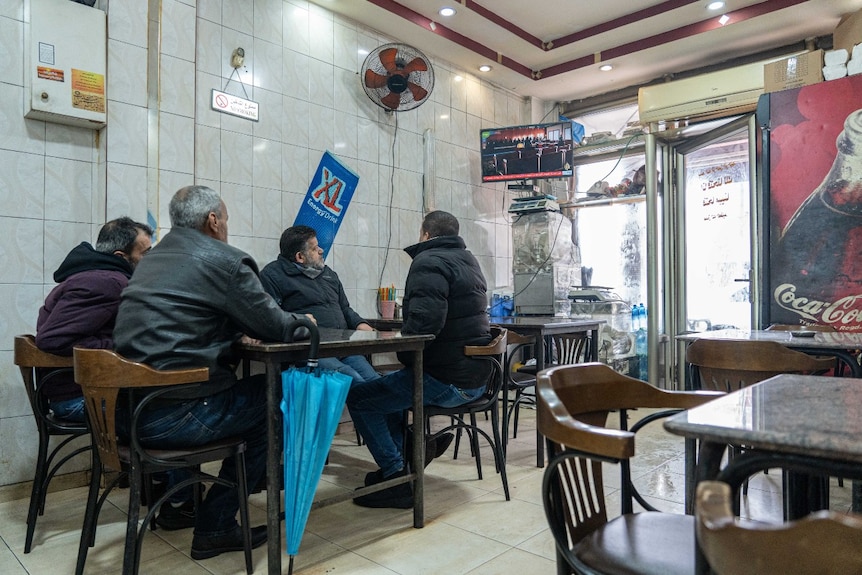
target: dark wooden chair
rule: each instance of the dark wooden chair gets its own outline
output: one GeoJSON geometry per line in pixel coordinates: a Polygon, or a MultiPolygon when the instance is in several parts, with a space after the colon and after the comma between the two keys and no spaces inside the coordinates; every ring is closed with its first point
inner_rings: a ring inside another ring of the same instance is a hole
{"type": "MultiPolygon", "coordinates": [[[[817,357],[793,350],[773,341],[745,341],[698,339],[691,343],[686,350],[686,360],[691,368],[690,375],[694,389],[714,390],[728,393],[754,384],[782,373],[817,374],[825,373],[835,367],[835,359],[825,357],[817,357]]],[[[730,457],[736,455],[745,446],[731,446],[730,457]]],[[[748,494],[748,480],[743,485],[743,493],[748,494]]],[[[822,498],[827,501],[828,493],[824,491],[822,498]]],[[[824,489],[828,492],[828,485],[823,485],[824,489]]]]}
{"type": "Polygon", "coordinates": [[[493,339],[489,344],[480,346],[465,346],[464,351],[466,355],[476,361],[488,361],[493,367],[483,395],[477,399],[464,405],[448,408],[429,405],[424,407],[425,429],[430,431],[430,418],[437,416],[445,416],[450,418],[450,424],[434,433],[435,437],[450,431],[465,431],[470,439],[472,451],[475,458],[479,480],[483,478],[478,438],[479,434],[488,442],[494,455],[496,468],[501,477],[506,500],[510,500],[505,464],[505,455],[500,431],[499,408],[499,398],[503,383],[503,357],[506,351],[507,329],[492,327],[491,332],[493,339]],[[477,424],[476,415],[487,411],[491,413],[491,436],[477,424]]]}
{"type": "Polygon", "coordinates": [[[797,521],[780,524],[741,522],[731,512],[731,488],[724,482],[706,481],[698,484],[695,504],[697,541],[715,575],[760,575],[766,573],[791,573],[797,575],[841,574],[862,573],[862,517],[821,510],[797,521]]]}
{"type": "MultiPolygon", "coordinates": [[[[508,386],[516,391],[513,403],[504,413],[504,441],[508,443],[508,428],[511,420],[513,432],[513,439],[517,437],[517,432],[519,409],[520,405],[535,405],[535,396],[532,392],[535,388],[537,368],[535,364],[522,366],[512,371],[513,363],[520,353],[527,352],[535,343],[535,338],[514,334],[508,342],[518,344],[514,349],[510,350],[510,354],[507,358],[507,366],[508,386]]],[[[545,366],[566,365],[584,363],[589,356],[591,340],[586,333],[575,333],[573,334],[557,334],[549,337],[550,344],[546,349],[545,366]]],[[[544,461],[544,450],[541,437],[537,430],[537,456],[539,461],[544,461]]]]}
{"type": "Polygon", "coordinates": [[[73,422],[54,417],[49,408],[48,400],[43,390],[44,386],[59,376],[72,377],[72,357],[57,356],[37,349],[33,335],[20,335],[15,337],[14,346],[14,363],[19,367],[36,424],[39,441],[28,513],[24,553],[31,551],[37,518],[44,514],[47,491],[51,480],[63,465],[77,455],[90,451],[90,444],[82,445],[71,451],[65,450],[66,446],[79,438],[89,438],[89,430],[86,423],[73,422]],[[49,452],[49,443],[52,436],[65,438],[49,452]]]}
{"type": "Polygon", "coordinates": [[[636,435],[645,425],[672,414],[704,403],[720,395],[712,392],[677,392],[660,390],[645,382],[623,375],[600,362],[549,368],[540,372],[537,381],[538,421],[539,430],[546,438],[549,457],[542,488],[544,509],[557,547],[558,573],[599,574],[693,574],[695,567],[694,520],[692,516],[658,512],[632,486],[629,463],[635,452],[636,435]],[[621,516],[609,520],[605,499],[603,465],[618,464],[621,475],[621,516]],[[629,411],[638,408],[657,408],[663,410],[646,415],[633,425],[628,425],[629,411]],[[620,430],[606,427],[609,415],[613,410],[620,413],[620,430]],[[634,500],[648,511],[634,513],[634,500]]]}
{"type": "Polygon", "coordinates": [[[137,575],[139,566],[143,537],[157,510],[171,495],[183,488],[203,482],[212,482],[235,488],[240,502],[240,522],[243,532],[246,572],[252,574],[251,544],[244,456],[246,445],[242,439],[232,438],[182,449],[155,449],[142,446],[137,438],[137,423],[139,414],[154,400],[168,401],[167,395],[182,385],[187,389],[198,388],[202,396],[207,391],[200,384],[208,381],[208,368],[159,371],[141,363],[133,362],[109,350],[74,348],[74,378],[82,386],[89,423],[96,448],[94,454],[100,464],[94,464],[75,575],[83,573],[89,546],[94,546],[98,516],[107,495],[123,475],[127,475],[130,487],[123,571],[123,575],[137,575]],[[151,504],[139,530],[138,523],[145,474],[176,469],[189,469],[191,476],[178,482],[151,504]],[[234,456],[238,481],[234,483],[200,471],[200,465],[234,456]],[[127,442],[118,439],[116,426],[117,407],[128,410],[131,423],[131,439],[127,442]],[[120,473],[99,496],[102,466],[120,473]]]}

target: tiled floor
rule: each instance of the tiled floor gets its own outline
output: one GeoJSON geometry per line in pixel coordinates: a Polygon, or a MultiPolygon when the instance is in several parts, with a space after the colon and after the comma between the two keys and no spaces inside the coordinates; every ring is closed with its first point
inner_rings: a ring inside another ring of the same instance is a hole
{"type": "MultiPolygon", "coordinates": [[[[510,441],[507,465],[512,501],[505,501],[499,476],[495,473],[489,449],[483,449],[484,480],[477,480],[474,460],[462,449],[458,461],[452,458],[453,449],[428,467],[426,477],[426,526],[422,529],[412,529],[412,511],[363,509],[348,501],[312,511],[294,571],[302,575],[388,575],[451,574],[492,575],[555,574],[554,548],[541,505],[542,470],[535,468],[535,411],[523,409],[518,438],[510,441]]],[[[5,575],[74,573],[86,489],[76,488],[50,494],[45,515],[38,520],[32,553],[23,554],[27,499],[0,504],[0,571],[5,575]]],[[[662,511],[682,512],[684,477],[681,439],[665,433],[658,424],[638,445],[632,471],[639,489],[662,511]]],[[[148,533],[144,541],[141,574],[179,573],[183,575],[244,573],[242,553],[231,553],[200,562],[189,558],[192,531],[166,532],[161,530],[148,533]]],[[[89,551],[86,574],[115,574],[121,571],[127,490],[113,494],[100,519],[95,547],[89,551]]],[[[320,497],[359,486],[365,473],[375,468],[365,447],[356,445],[353,433],[338,437],[317,493],[320,497]]],[[[764,518],[780,519],[780,473],[754,477],[742,514],[764,518]]],[[[618,511],[617,470],[608,470],[608,499],[612,514],[618,511]]],[[[265,493],[251,496],[253,524],[263,524],[265,517],[265,493]]],[[[848,510],[850,488],[833,486],[832,495],[834,509],[848,510]]],[[[255,573],[266,573],[266,554],[264,546],[254,551],[255,573]]],[[[287,572],[287,557],[282,571],[287,572]]]]}

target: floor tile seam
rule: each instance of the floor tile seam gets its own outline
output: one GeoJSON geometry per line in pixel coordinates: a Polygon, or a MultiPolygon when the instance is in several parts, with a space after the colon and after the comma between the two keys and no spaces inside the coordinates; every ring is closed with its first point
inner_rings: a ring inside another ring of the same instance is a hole
{"type": "Polygon", "coordinates": [[[517,543],[512,543],[509,541],[504,541],[482,533],[466,528],[463,526],[446,520],[445,518],[441,518],[441,522],[449,526],[460,530],[483,538],[508,547],[510,548],[514,548],[524,543],[537,535],[548,527],[544,525],[538,530],[517,543]]]}

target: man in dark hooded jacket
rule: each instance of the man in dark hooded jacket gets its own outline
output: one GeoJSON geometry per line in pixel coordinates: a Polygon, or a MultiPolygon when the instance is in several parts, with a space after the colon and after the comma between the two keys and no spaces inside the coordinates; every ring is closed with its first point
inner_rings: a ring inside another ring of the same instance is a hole
{"type": "MultiPolygon", "coordinates": [[[[403,310],[402,334],[433,334],[436,338],[426,346],[423,356],[424,405],[453,407],[473,401],[484,392],[491,370],[490,362],[472,360],[463,353],[466,345],[487,345],[491,340],[487,305],[486,282],[478,263],[459,235],[459,221],[448,212],[434,211],[426,216],[420,229],[420,242],[405,249],[413,259],[406,281],[403,310]]],[[[413,377],[411,353],[399,353],[399,360],[408,367],[374,381],[353,386],[346,401],[353,420],[380,469],[367,475],[365,483],[369,485],[406,474],[407,470],[401,449],[403,430],[403,412],[412,405],[413,377]]],[[[411,485],[406,483],[354,499],[355,504],[367,507],[409,508],[414,504],[411,485]]],[[[434,454],[438,456],[443,447],[438,446],[434,454]]]]}
{"type": "MultiPolygon", "coordinates": [[[[120,294],[127,285],[136,265],[151,247],[152,227],[123,217],[108,222],[100,229],[95,248],[85,241],[71,250],[54,274],[52,279],[59,284],[49,294],[39,312],[37,323],[36,345],[40,350],[58,355],[71,356],[73,348],[77,346],[94,349],[113,349],[112,333],[120,301],[120,294]]],[[[81,390],[70,373],[68,377],[55,377],[47,383],[44,390],[48,398],[50,407],[56,417],[78,422],[84,422],[84,406],[81,390]]]]}

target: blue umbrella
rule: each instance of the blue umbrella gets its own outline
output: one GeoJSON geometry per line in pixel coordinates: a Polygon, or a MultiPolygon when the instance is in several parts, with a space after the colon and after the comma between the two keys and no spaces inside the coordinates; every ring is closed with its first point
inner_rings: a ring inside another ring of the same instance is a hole
{"type": "Polygon", "coordinates": [[[284,489],[285,525],[287,552],[290,556],[289,573],[292,573],[294,557],[298,552],[315,493],[345,402],[352,380],[348,375],[318,368],[319,331],[310,320],[304,319],[294,323],[294,327],[306,326],[310,333],[310,349],[306,367],[300,368],[292,367],[282,373],[283,397],[281,406],[284,417],[284,489]]]}

